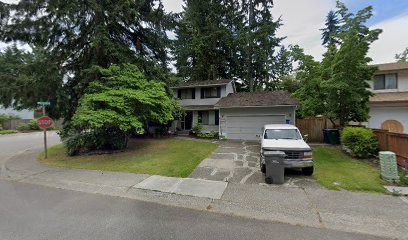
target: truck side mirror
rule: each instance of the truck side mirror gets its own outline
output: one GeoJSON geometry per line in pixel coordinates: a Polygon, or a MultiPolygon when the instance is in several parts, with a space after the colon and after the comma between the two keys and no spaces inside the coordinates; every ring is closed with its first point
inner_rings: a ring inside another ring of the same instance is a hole
{"type": "Polygon", "coordinates": [[[304,139],[307,143],[308,139],[308,136],[310,135],[306,134],[304,135],[303,136],[304,139]]]}

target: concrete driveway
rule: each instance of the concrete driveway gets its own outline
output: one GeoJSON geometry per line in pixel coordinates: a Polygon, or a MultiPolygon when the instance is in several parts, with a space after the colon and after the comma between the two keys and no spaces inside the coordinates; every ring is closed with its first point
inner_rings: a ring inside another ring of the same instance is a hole
{"type": "MultiPolygon", "coordinates": [[[[221,141],[219,144],[219,148],[210,155],[207,159],[203,160],[200,164],[190,176],[192,178],[196,178],[220,181],[225,181],[233,183],[250,184],[261,184],[265,183],[263,175],[260,170],[259,161],[260,145],[258,142],[246,141],[221,141]]],[[[310,177],[303,176],[300,171],[290,170],[285,170],[285,181],[287,185],[291,185],[295,184],[300,185],[310,184],[318,187],[314,180],[310,177]]]]}

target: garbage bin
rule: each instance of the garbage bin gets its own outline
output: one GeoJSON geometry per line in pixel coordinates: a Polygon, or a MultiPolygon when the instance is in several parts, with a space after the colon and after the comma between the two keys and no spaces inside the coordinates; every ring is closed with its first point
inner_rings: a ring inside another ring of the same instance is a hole
{"type": "Polygon", "coordinates": [[[337,129],[323,129],[324,144],[325,143],[335,145],[340,144],[340,137],[339,130],[337,129]]]}
{"type": "Polygon", "coordinates": [[[270,151],[264,153],[266,169],[265,178],[265,182],[269,184],[283,184],[284,182],[284,161],[285,153],[281,151],[270,151]]]}

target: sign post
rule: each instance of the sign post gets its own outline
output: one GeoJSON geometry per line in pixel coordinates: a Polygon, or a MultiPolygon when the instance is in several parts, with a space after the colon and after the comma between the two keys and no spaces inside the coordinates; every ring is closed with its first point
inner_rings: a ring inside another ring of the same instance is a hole
{"type": "Polygon", "coordinates": [[[48,156],[47,149],[47,128],[51,127],[53,123],[53,120],[47,116],[46,115],[45,106],[49,106],[50,104],[50,102],[37,102],[38,105],[42,106],[42,110],[43,116],[37,120],[37,123],[38,127],[42,128],[44,133],[44,154],[45,160],[48,156]]]}

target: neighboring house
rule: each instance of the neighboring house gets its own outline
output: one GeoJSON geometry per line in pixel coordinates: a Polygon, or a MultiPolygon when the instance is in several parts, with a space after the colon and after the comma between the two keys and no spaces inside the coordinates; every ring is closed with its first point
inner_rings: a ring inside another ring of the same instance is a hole
{"type": "Polygon", "coordinates": [[[3,114],[17,116],[21,118],[22,119],[34,119],[34,111],[32,110],[21,110],[19,111],[12,108],[4,108],[4,107],[0,105],[0,114],[3,114]]]}
{"type": "Polygon", "coordinates": [[[398,62],[400,63],[395,63],[381,64],[377,65],[378,69],[372,81],[369,81],[370,87],[375,94],[374,96],[370,98],[370,118],[368,121],[368,127],[373,128],[389,130],[393,132],[404,133],[408,133],[408,63],[398,62]]]}
{"type": "Polygon", "coordinates": [[[298,102],[285,91],[242,93],[236,93],[234,82],[231,80],[210,80],[206,81],[187,81],[173,88],[175,95],[180,101],[186,111],[186,116],[182,119],[174,122],[173,126],[174,130],[188,131],[200,122],[205,132],[212,131],[219,132],[220,136],[230,139],[255,140],[259,139],[262,127],[266,124],[281,123],[295,124],[295,112],[298,102]]]}

